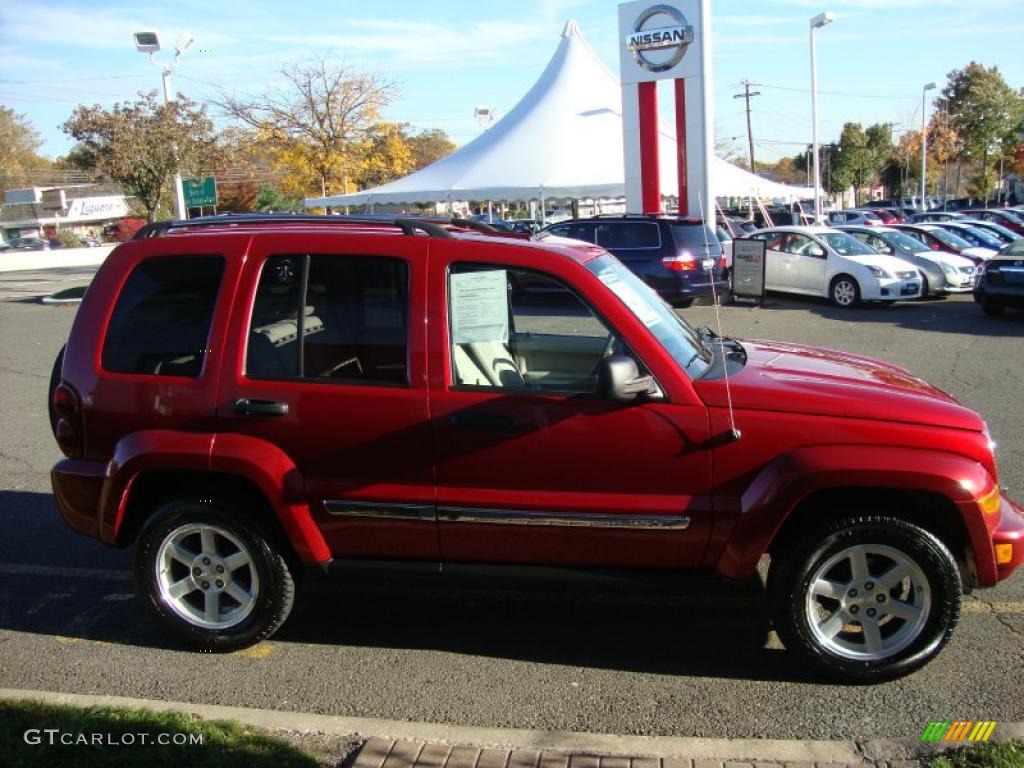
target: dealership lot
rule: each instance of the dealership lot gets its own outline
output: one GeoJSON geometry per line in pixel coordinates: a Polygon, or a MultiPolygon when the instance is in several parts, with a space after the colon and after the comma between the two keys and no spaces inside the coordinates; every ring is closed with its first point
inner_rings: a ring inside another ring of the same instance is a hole
{"type": "MultiPolygon", "coordinates": [[[[140,607],[129,575],[130,556],[73,535],[61,522],[50,498],[47,471],[58,455],[46,424],[45,391],[51,365],[73,317],[74,307],[46,307],[26,301],[30,280],[0,287],[0,326],[6,330],[0,365],[5,433],[0,454],[0,514],[6,535],[0,538],[0,687],[74,691],[474,725],[676,735],[847,738],[917,735],[930,719],[1024,720],[1024,578],[1018,577],[971,600],[950,647],[937,662],[910,678],[876,687],[833,687],[811,680],[767,637],[765,613],[752,593],[720,599],[703,593],[645,599],[612,595],[569,597],[476,590],[434,592],[402,587],[318,587],[304,593],[290,622],[271,642],[226,657],[176,651],[140,607]]],[[[770,298],[766,308],[723,307],[723,332],[731,336],[788,339],[889,359],[933,382],[985,415],[1000,446],[1002,481],[1018,499],[1024,496],[1024,411],[1022,407],[1024,313],[989,319],[967,298],[840,310],[821,301],[770,298]]],[[[684,312],[694,325],[714,324],[713,310],[699,306],[684,312]]],[[[54,291],[70,276],[40,274],[34,277],[54,291]]]]}

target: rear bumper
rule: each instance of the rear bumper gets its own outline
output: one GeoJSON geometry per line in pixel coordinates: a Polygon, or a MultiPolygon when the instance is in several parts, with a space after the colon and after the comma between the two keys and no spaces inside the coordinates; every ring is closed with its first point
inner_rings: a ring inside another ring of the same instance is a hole
{"type": "Polygon", "coordinates": [[[64,459],[56,464],[51,471],[51,481],[56,502],[61,515],[69,527],[81,534],[95,538],[100,538],[101,499],[105,481],[105,463],[72,459],[64,459]]]}

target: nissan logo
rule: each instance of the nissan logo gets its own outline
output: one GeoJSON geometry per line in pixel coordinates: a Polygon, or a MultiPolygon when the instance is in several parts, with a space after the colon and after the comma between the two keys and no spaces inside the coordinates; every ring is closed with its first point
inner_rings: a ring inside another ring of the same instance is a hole
{"type": "Polygon", "coordinates": [[[681,61],[689,45],[694,39],[694,28],[687,23],[685,16],[676,8],[659,4],[649,8],[638,16],[632,32],[626,37],[626,47],[632,54],[638,65],[651,72],[662,72],[672,69],[681,61]]]}

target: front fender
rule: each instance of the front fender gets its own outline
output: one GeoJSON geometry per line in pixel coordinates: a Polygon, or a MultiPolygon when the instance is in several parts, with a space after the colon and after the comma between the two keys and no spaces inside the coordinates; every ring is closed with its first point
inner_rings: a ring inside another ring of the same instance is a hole
{"type": "Polygon", "coordinates": [[[978,499],[995,486],[988,472],[980,463],[960,455],[923,449],[853,445],[831,445],[798,449],[778,457],[763,467],[741,495],[739,510],[725,545],[717,561],[717,570],[730,578],[748,578],[788,517],[801,501],[816,491],[837,488],[885,488],[935,493],[947,498],[956,505],[964,519],[979,566],[979,576],[985,579],[981,570],[992,557],[988,525],[978,512],[978,499]]]}

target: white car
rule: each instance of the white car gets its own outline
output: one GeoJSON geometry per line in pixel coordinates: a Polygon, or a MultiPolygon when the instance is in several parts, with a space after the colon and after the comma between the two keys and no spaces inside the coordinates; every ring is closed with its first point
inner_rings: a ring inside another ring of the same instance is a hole
{"type": "Polygon", "coordinates": [[[769,290],[826,297],[839,306],[848,307],[863,301],[892,301],[919,298],[922,292],[922,282],[920,274],[915,266],[895,256],[880,254],[849,234],[832,228],[819,226],[786,226],[761,230],[749,236],[766,241],[765,287],[769,290]]]}
{"type": "Polygon", "coordinates": [[[906,261],[918,268],[925,279],[922,285],[924,295],[931,294],[940,295],[973,291],[975,279],[975,264],[971,260],[953,253],[928,249],[920,241],[897,229],[890,227],[843,227],[841,228],[879,253],[893,255],[906,261]]]}

